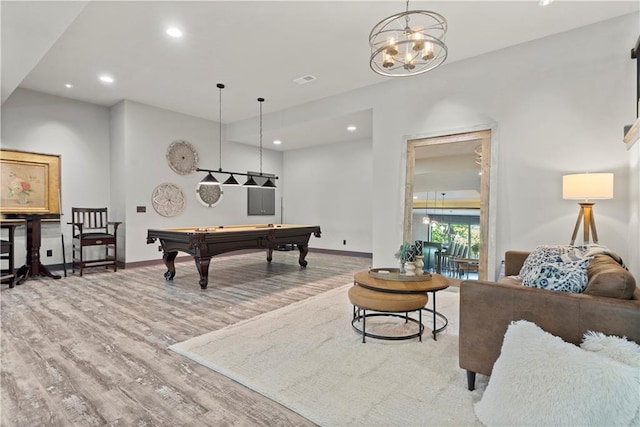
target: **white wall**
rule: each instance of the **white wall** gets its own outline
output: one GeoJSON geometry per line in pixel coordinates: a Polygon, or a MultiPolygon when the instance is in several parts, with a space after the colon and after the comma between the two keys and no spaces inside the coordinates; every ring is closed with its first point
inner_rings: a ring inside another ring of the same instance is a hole
{"type": "MultiPolygon", "coordinates": [[[[61,172],[62,224],[44,224],[41,251],[42,263],[46,265],[62,263],[61,228],[65,235],[67,261],[71,260],[71,226],[65,224],[71,219],[71,206],[86,207],[104,207],[110,205],[110,149],[109,112],[107,108],[18,88],[2,105],[2,148],[61,155],[61,172]],[[46,257],[46,250],[52,250],[54,256],[46,257]]],[[[20,227],[17,231],[15,256],[17,266],[23,265],[26,248],[24,237],[24,228],[20,227]]]]}
{"type": "Polygon", "coordinates": [[[371,253],[372,243],[372,215],[370,211],[371,200],[375,195],[372,190],[373,171],[372,164],[372,143],[369,139],[337,143],[312,148],[288,151],[284,154],[285,175],[287,179],[284,186],[284,223],[320,225],[322,232],[321,239],[311,238],[310,247],[371,253]]]}

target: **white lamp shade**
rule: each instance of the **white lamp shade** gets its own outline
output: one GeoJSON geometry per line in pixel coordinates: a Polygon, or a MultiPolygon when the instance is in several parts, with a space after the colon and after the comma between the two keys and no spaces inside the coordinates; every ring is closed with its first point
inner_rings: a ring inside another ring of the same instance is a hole
{"type": "Polygon", "coordinates": [[[599,199],[613,199],[613,189],[614,177],[613,173],[586,173],[582,174],[563,175],[563,199],[576,199],[580,200],[599,199]]]}

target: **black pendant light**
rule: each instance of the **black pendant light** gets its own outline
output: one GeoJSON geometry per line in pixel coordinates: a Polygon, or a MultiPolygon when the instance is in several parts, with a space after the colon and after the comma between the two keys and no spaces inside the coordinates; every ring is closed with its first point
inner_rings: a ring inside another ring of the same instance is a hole
{"type": "Polygon", "coordinates": [[[272,178],[268,178],[266,182],[260,187],[265,188],[270,188],[275,189],[276,187],[275,183],[270,179],[272,178]]]}
{"type": "Polygon", "coordinates": [[[208,172],[208,173],[200,182],[201,185],[220,185],[219,181],[210,173],[212,172],[208,172]]]}
{"type": "Polygon", "coordinates": [[[227,186],[238,186],[240,185],[238,181],[235,178],[233,174],[231,174],[228,179],[224,181],[222,185],[227,186]]]}
{"type": "Polygon", "coordinates": [[[205,178],[200,181],[199,185],[212,185],[235,186],[240,186],[234,175],[247,176],[246,182],[242,185],[248,187],[258,187],[268,189],[276,189],[275,181],[279,177],[271,175],[267,176],[262,172],[263,138],[263,132],[262,125],[263,121],[262,110],[262,105],[264,98],[257,99],[260,104],[259,126],[260,162],[260,169],[259,173],[251,172],[247,173],[226,171],[222,169],[221,163],[222,155],[222,90],[226,85],[218,83],[217,86],[219,90],[219,156],[219,166],[218,170],[210,169],[197,168],[196,171],[208,172],[205,178]],[[222,184],[217,180],[213,174],[219,174],[217,173],[230,175],[222,184]],[[267,178],[263,185],[259,185],[255,180],[256,177],[267,178]]]}
{"type": "Polygon", "coordinates": [[[258,185],[254,179],[252,175],[247,175],[248,177],[246,181],[243,185],[246,186],[255,186],[257,187],[258,185]]]}

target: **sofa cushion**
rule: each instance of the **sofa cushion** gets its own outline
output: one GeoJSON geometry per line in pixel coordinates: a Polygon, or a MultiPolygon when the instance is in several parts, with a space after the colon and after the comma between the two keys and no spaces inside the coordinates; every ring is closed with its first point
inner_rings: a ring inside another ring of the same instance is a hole
{"type": "Polygon", "coordinates": [[[519,274],[521,269],[530,253],[530,251],[516,250],[508,250],[505,252],[504,267],[504,276],[515,276],[519,274]]]}
{"type": "Polygon", "coordinates": [[[505,284],[513,285],[517,285],[521,286],[522,284],[522,279],[518,276],[507,276],[501,279],[500,279],[498,283],[505,284]]]}
{"type": "Polygon", "coordinates": [[[590,295],[626,299],[632,299],[636,287],[636,281],[629,271],[622,267],[621,265],[608,255],[595,255],[589,264],[587,270],[589,281],[584,293],[590,295]]]}
{"type": "Polygon", "coordinates": [[[625,267],[619,256],[603,246],[598,245],[573,246],[569,245],[539,245],[531,252],[524,262],[518,276],[513,278],[522,280],[524,285],[533,287],[570,292],[583,292],[590,295],[626,299],[633,299],[640,296],[635,280],[625,267]],[[586,260],[592,260],[584,266],[586,270],[582,273],[573,270],[574,265],[583,266],[580,262],[586,260]],[[560,283],[567,278],[571,283],[560,283]],[[588,279],[585,283],[584,277],[588,279]]]}
{"type": "Polygon", "coordinates": [[[582,293],[585,289],[587,285],[587,266],[590,260],[586,258],[584,259],[567,262],[548,262],[532,268],[522,277],[524,286],[563,292],[582,293]]]}

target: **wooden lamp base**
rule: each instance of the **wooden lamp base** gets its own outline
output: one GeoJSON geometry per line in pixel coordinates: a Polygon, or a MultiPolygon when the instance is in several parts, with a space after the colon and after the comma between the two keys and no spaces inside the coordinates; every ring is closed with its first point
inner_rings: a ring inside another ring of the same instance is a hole
{"type": "Polygon", "coordinates": [[[589,244],[590,236],[590,229],[593,235],[593,243],[598,243],[598,239],[594,216],[593,215],[593,210],[594,202],[579,202],[580,208],[577,220],[574,229],[570,244],[573,245],[577,236],[581,221],[583,219],[583,240],[584,244],[589,244]]]}

